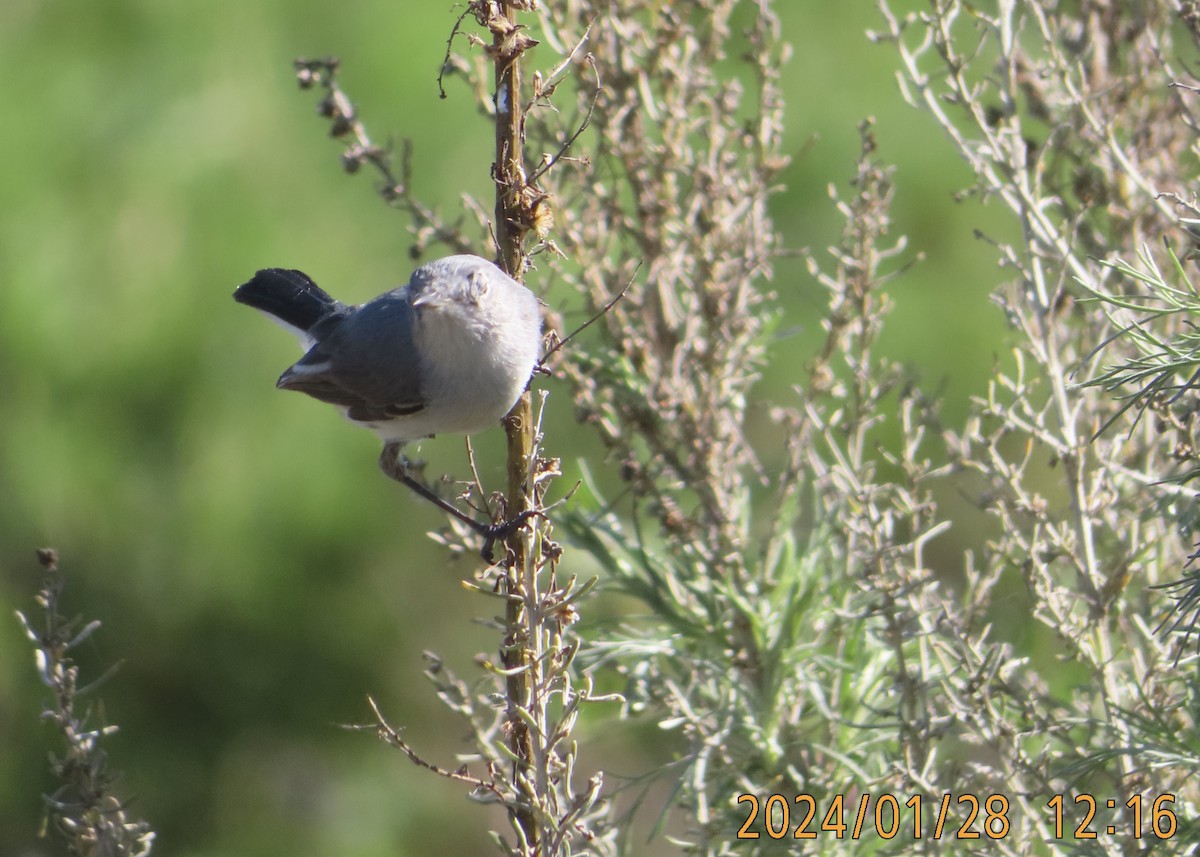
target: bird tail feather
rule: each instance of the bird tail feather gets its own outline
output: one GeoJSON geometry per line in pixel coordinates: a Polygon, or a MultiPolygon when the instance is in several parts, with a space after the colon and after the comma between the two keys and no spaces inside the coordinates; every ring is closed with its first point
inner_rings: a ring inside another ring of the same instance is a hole
{"type": "Polygon", "coordinates": [[[320,319],[328,315],[340,305],[306,275],[298,270],[273,268],[258,271],[251,280],[237,288],[233,296],[235,300],[265,313],[303,338],[320,319]]]}

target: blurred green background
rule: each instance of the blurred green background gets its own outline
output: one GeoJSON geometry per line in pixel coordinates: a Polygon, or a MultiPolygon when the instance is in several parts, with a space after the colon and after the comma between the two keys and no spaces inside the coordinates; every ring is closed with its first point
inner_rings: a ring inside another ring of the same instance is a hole
{"type": "MultiPolygon", "coordinates": [[[[459,587],[472,566],[453,562],[423,534],[441,523],[438,514],[377,474],[377,441],[316,402],[274,390],[275,376],[298,355],[289,337],[229,296],[259,266],[300,267],[340,298],[358,302],[405,280],[412,267],[406,218],[379,203],[367,174],[347,178],[311,94],[298,92],[290,70],[293,57],[333,54],[343,58],[342,80],[377,139],[412,138],[417,192],[453,216],[464,191],[488,199],[492,133],[460,83],[439,100],[435,78],[457,10],[450,3],[168,2],[161,0],[6,0],[0,7],[0,366],[0,721],[0,855],[60,854],[60,843],[36,838],[52,735],[37,719],[45,695],[12,610],[31,610],[38,577],[34,548],[55,545],[68,580],[65,611],[103,620],[104,627],[78,654],[87,680],[118,660],[125,665],[94,699],[122,731],[106,744],[133,809],[160,833],[156,853],[179,855],[383,855],[490,852],[485,830],[502,820],[367,736],[337,726],[366,720],[368,692],[429,758],[451,766],[464,736],[421,677],[421,650],[434,649],[467,678],[474,653],[492,651],[494,637],[470,619],[493,608],[459,587]]],[[[971,230],[996,228],[995,212],[950,200],[967,173],[938,131],[899,99],[891,48],[869,44],[863,29],[878,24],[869,3],[778,2],[795,54],[785,73],[790,166],[774,210],[787,246],[824,248],[841,228],[825,189],[852,176],[860,118],[876,116],[881,158],[897,163],[896,230],[928,258],[897,284],[885,348],[943,392],[949,418],[961,416],[1002,344],[1002,319],[986,297],[1001,275],[971,230]]],[[[780,261],[775,286],[788,313],[758,398],[785,402],[815,339],[822,295],[798,258],[780,261]]],[[[599,713],[582,729],[583,761],[627,777],[645,773],[669,751],[650,724],[627,724],[599,713]]],[[[593,472],[607,466],[571,420],[570,395],[551,379],[547,447],[573,474],[584,456],[593,472]]],[[[448,437],[424,445],[431,472],[464,473],[463,443],[448,437]]],[[[476,439],[487,477],[499,474],[500,432],[476,439]]],[[[546,301],[575,319],[579,300],[551,292],[546,301]]],[[[957,534],[941,544],[947,569],[957,568],[957,534]]],[[[639,837],[640,854],[672,851],[639,837]]]]}

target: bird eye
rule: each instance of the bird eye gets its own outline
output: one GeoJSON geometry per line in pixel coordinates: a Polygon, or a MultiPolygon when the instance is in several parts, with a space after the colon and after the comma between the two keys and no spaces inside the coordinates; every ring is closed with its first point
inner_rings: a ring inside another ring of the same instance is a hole
{"type": "Polygon", "coordinates": [[[477,271],[468,275],[468,293],[471,299],[475,302],[479,302],[488,292],[488,285],[487,280],[483,273],[477,271]]]}

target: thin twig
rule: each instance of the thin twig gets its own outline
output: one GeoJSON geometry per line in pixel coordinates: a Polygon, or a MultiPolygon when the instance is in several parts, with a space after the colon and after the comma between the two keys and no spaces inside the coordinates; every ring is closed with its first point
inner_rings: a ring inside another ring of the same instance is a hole
{"type": "Polygon", "coordinates": [[[459,33],[462,22],[466,17],[474,12],[474,11],[469,5],[458,18],[455,23],[449,36],[446,43],[446,52],[437,78],[437,82],[440,98],[445,99],[448,97],[443,85],[443,81],[446,70],[451,65],[452,45],[455,36],[459,33]]]}
{"type": "Polygon", "coordinates": [[[551,356],[562,348],[579,334],[605,315],[623,298],[632,285],[643,262],[639,260],[638,264],[626,285],[601,309],[567,336],[551,347],[538,363],[539,368],[544,366],[546,362],[551,356]]]}
{"type": "Polygon", "coordinates": [[[585,58],[595,73],[596,79],[595,86],[589,106],[583,120],[573,133],[562,145],[556,154],[547,160],[536,170],[528,180],[530,184],[534,184],[556,164],[561,160],[568,150],[589,126],[603,88],[598,68],[594,57],[589,53],[585,58]]]}
{"type": "Polygon", "coordinates": [[[388,723],[373,697],[368,696],[367,700],[376,719],[376,725],[354,724],[343,727],[351,730],[360,731],[367,729],[374,729],[381,740],[403,752],[412,762],[445,778],[469,784],[481,790],[487,791],[499,797],[500,793],[495,782],[482,779],[467,772],[466,766],[452,771],[422,758],[401,736],[398,730],[388,723]]]}

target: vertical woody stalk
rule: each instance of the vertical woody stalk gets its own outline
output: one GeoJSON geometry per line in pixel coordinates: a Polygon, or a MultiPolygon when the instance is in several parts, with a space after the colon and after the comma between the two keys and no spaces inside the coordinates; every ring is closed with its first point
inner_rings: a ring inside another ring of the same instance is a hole
{"type": "MultiPolygon", "coordinates": [[[[504,706],[497,712],[493,683],[477,697],[433,656],[427,674],[447,704],[470,722],[479,752],[477,765],[452,770],[423,759],[386,720],[372,701],[378,735],[421,767],[452,780],[472,786],[474,797],[504,804],[515,843],[493,831],[497,843],[512,857],[551,857],[573,853],[612,854],[614,831],[607,825],[599,772],[582,783],[575,779],[577,751],[571,732],[584,703],[612,698],[593,696],[590,679],[571,670],[580,643],[568,629],[579,618],[575,606],[595,582],[555,576],[561,549],[549,539],[550,525],[538,511],[546,488],[558,473],[556,460],[541,457],[529,393],[524,394],[506,418],[508,473],[505,519],[529,523],[507,536],[503,560],[485,575],[506,605],[498,665],[488,659],[482,664],[503,684],[504,706]]],[[[538,187],[538,180],[586,127],[586,122],[569,134],[558,155],[529,174],[524,167],[524,118],[533,103],[548,103],[559,75],[566,71],[579,47],[545,80],[535,74],[522,99],[522,54],[537,43],[515,16],[538,8],[535,0],[471,0],[451,31],[443,74],[456,67],[451,61],[451,45],[468,16],[491,35],[491,42],[469,33],[470,45],[483,48],[494,65],[492,100],[496,142],[492,176],[497,188],[492,227],[499,265],[517,279],[522,279],[527,261],[526,236],[533,231],[540,249],[554,248],[548,237],[554,222],[548,194],[538,187]]],[[[327,92],[319,107],[333,122],[333,136],[350,136],[342,162],[352,172],[364,163],[374,166],[384,177],[383,196],[401,205],[413,215],[418,241],[435,240],[462,252],[478,246],[409,193],[407,149],[399,172],[393,170],[387,152],[371,143],[350,102],[333,80],[337,61],[296,61],[301,86],[321,85],[327,92]]],[[[469,65],[473,91],[486,91],[473,64],[469,65]]]]}
{"type": "MultiPolygon", "coordinates": [[[[521,81],[521,53],[534,42],[523,34],[515,18],[520,4],[501,0],[492,4],[488,24],[493,36],[491,51],[495,65],[494,91],[496,146],[493,174],[496,185],[494,226],[500,265],[517,280],[524,279],[523,227],[519,207],[524,184],[522,111],[520,105],[521,81]]],[[[508,539],[505,575],[501,581],[506,595],[505,634],[500,653],[506,673],[507,739],[513,758],[513,781],[519,796],[527,791],[521,786],[534,778],[534,748],[527,716],[533,700],[538,669],[538,635],[526,632],[529,608],[536,589],[536,558],[528,554],[522,527],[508,539]]],[[[508,478],[506,515],[513,516],[530,509],[532,502],[529,469],[533,443],[531,400],[526,390],[506,419],[508,478]]],[[[532,803],[519,800],[508,811],[524,842],[522,852],[531,855],[543,853],[532,803]]]]}

